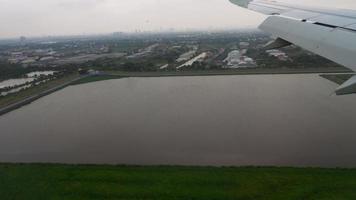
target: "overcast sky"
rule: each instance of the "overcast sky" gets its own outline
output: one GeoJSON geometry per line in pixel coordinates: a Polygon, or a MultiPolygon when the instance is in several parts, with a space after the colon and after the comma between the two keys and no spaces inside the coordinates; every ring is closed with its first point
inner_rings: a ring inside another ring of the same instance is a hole
{"type": "MultiPolygon", "coordinates": [[[[0,0],[0,37],[36,36],[59,35],[87,34],[106,33],[121,31],[147,30],[152,31],[166,30],[173,27],[175,30],[198,29],[225,29],[251,27],[256,27],[264,18],[264,16],[240,8],[232,4],[227,0],[0,0]]],[[[356,7],[356,0],[313,0],[313,4],[319,4],[326,5],[325,2],[330,5],[336,5],[340,7],[356,7]]]]}

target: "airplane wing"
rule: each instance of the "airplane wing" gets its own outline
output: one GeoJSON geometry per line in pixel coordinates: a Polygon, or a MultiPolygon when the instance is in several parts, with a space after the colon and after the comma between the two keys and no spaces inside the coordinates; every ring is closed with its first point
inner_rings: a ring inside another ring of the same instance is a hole
{"type": "MultiPolygon", "coordinates": [[[[311,7],[284,3],[279,0],[229,0],[233,3],[245,8],[265,14],[270,16],[258,27],[262,30],[272,34],[277,39],[268,44],[266,48],[277,48],[289,45],[294,44],[322,56],[351,69],[356,71],[356,11],[343,9],[332,9],[311,7]]],[[[338,88],[336,94],[347,94],[356,92],[356,77],[354,77],[338,88]]]]}

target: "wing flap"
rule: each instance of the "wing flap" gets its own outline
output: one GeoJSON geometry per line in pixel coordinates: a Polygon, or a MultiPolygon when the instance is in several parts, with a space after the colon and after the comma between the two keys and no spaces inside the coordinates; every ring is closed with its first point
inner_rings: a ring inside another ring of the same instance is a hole
{"type": "Polygon", "coordinates": [[[356,19],[344,17],[329,15],[322,15],[312,18],[307,19],[313,22],[324,24],[326,24],[337,27],[346,27],[351,24],[355,24],[356,23],[356,19]]]}

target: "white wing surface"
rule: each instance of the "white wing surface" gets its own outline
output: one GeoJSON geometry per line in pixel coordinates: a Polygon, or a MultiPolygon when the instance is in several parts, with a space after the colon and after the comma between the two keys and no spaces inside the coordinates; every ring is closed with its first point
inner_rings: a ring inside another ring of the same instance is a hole
{"type": "MultiPolygon", "coordinates": [[[[292,43],[303,48],[334,61],[355,71],[356,69],[356,11],[352,10],[338,9],[328,9],[289,4],[276,0],[229,0],[235,4],[270,16],[258,27],[262,30],[272,34],[276,38],[275,42],[270,44],[271,48],[284,46],[292,43]]],[[[347,85],[349,87],[347,91],[350,91],[350,85],[356,89],[356,78],[354,84],[350,83],[351,79],[347,85]]],[[[345,87],[341,86],[339,91],[345,91],[345,87]]]]}

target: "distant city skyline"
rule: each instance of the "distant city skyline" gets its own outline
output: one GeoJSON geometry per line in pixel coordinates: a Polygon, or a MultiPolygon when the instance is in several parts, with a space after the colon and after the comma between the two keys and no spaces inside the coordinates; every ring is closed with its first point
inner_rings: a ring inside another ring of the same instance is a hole
{"type": "MultiPolygon", "coordinates": [[[[11,38],[23,36],[30,37],[35,36],[97,34],[116,32],[155,31],[160,31],[173,29],[177,31],[192,30],[214,30],[248,28],[257,28],[258,24],[262,22],[265,16],[238,7],[232,4],[227,0],[116,0],[0,0],[0,21],[1,27],[0,38],[11,38]]],[[[318,0],[311,2],[314,4],[329,5],[347,8],[356,7],[354,0],[340,0],[336,2],[331,0],[318,0]]],[[[291,1],[302,3],[304,1],[288,0],[284,0],[289,2],[291,1]]]]}

